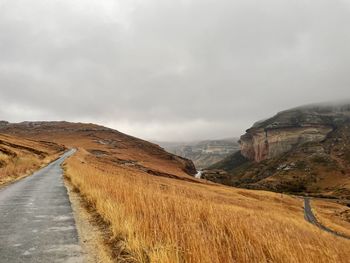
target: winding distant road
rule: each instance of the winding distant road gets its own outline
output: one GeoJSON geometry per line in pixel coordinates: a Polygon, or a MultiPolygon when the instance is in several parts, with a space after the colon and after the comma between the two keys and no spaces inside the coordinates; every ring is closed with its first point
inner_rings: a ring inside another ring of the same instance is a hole
{"type": "Polygon", "coordinates": [[[32,175],[21,180],[0,190],[0,262],[5,263],[19,263],[23,262],[30,263],[66,262],[68,263],[83,262],[83,258],[71,206],[62,177],[62,170],[60,166],[65,159],[74,153],[74,150],[70,150],[55,161],[32,175]]]}
{"type": "Polygon", "coordinates": [[[319,222],[318,221],[314,214],[313,214],[310,202],[310,198],[306,197],[304,197],[304,216],[307,221],[323,230],[332,234],[343,238],[350,239],[350,237],[343,234],[337,232],[331,229],[330,229],[323,225],[319,222]]]}

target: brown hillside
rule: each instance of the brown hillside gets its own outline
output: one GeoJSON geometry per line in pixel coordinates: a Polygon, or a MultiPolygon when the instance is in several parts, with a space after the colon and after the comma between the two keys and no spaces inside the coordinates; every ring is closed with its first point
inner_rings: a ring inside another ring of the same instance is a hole
{"type": "Polygon", "coordinates": [[[61,122],[23,122],[15,124],[6,123],[0,126],[0,132],[33,139],[50,141],[66,145],[68,147],[74,147],[80,149],[85,149],[91,156],[99,159],[104,162],[137,170],[141,170],[150,174],[159,176],[174,177],[189,180],[195,180],[192,175],[194,175],[196,171],[192,162],[188,160],[166,152],[162,148],[155,144],[130,136],[109,128],[93,124],[61,122]]]}

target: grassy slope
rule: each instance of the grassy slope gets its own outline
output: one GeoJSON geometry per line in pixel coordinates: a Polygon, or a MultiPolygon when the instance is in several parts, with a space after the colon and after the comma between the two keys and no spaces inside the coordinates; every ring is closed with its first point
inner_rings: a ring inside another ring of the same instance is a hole
{"type": "Polygon", "coordinates": [[[134,261],[145,262],[220,262],[346,262],[350,255],[350,241],[334,237],[309,224],[304,220],[301,200],[284,195],[267,192],[238,189],[198,182],[194,183],[162,177],[158,177],[128,168],[105,163],[86,151],[81,150],[67,161],[66,172],[72,183],[110,224],[114,234],[114,240],[123,253],[119,254],[119,259],[133,257],[134,261]]]}
{"type": "Polygon", "coordinates": [[[40,167],[48,163],[57,157],[65,148],[56,144],[47,142],[41,142],[0,134],[0,185],[6,184],[21,177],[29,174],[40,167]]]}

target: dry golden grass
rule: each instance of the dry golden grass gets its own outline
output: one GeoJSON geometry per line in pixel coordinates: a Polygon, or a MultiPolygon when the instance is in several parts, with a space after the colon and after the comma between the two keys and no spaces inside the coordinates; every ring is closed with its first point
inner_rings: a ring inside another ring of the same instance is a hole
{"type": "Polygon", "coordinates": [[[312,203],[313,210],[319,222],[333,230],[346,235],[350,237],[350,208],[344,205],[329,201],[319,200],[313,199],[311,205],[312,203]]]}
{"type": "Polygon", "coordinates": [[[30,174],[42,166],[50,162],[61,154],[64,149],[63,147],[50,143],[32,141],[7,135],[0,134],[0,185],[2,185],[30,174]]]}
{"type": "Polygon", "coordinates": [[[9,156],[0,155],[0,160],[6,163],[4,167],[0,168],[0,184],[2,184],[10,181],[19,176],[28,174],[39,167],[41,163],[40,163],[39,159],[32,156],[25,156],[13,158],[7,157],[9,156]]]}
{"type": "MultiPolygon", "coordinates": [[[[229,262],[349,262],[350,254],[350,242],[322,231],[305,221],[303,215],[302,200],[269,192],[244,190],[203,183],[188,182],[162,177],[155,177],[131,168],[103,163],[80,148],[77,153],[67,161],[66,174],[71,182],[96,209],[105,220],[110,223],[115,238],[120,241],[136,262],[202,262],[206,263],[229,262]]],[[[118,259],[130,260],[129,256],[121,254],[118,259]]]]}

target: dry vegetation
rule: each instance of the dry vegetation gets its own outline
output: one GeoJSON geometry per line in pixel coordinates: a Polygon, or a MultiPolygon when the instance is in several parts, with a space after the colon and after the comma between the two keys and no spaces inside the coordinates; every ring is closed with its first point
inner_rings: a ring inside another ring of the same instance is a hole
{"type": "Polygon", "coordinates": [[[345,235],[350,237],[350,208],[344,204],[340,204],[335,202],[320,200],[313,200],[312,203],[313,210],[318,219],[322,224],[339,233],[345,234],[345,235]]]}
{"type": "Polygon", "coordinates": [[[64,149],[64,147],[51,143],[34,141],[2,134],[0,134],[0,186],[22,177],[30,174],[42,166],[50,162],[57,157],[64,149]]]}
{"type": "Polygon", "coordinates": [[[78,147],[79,151],[66,162],[66,175],[91,207],[98,212],[105,222],[109,224],[111,236],[108,243],[113,250],[113,256],[121,262],[159,262],[163,263],[194,262],[212,263],[227,262],[349,262],[350,254],[350,241],[329,234],[306,222],[303,214],[302,199],[263,191],[252,191],[226,187],[195,179],[190,175],[194,170],[190,162],[165,152],[156,145],[101,126],[90,124],[59,122],[40,123],[30,123],[10,124],[3,127],[0,131],[37,140],[45,140],[63,144],[69,147],[78,147]]]}
{"type": "Polygon", "coordinates": [[[130,167],[103,162],[82,148],[67,161],[66,174],[71,182],[106,221],[110,223],[116,247],[121,251],[114,251],[119,260],[145,262],[300,262],[349,262],[350,254],[350,241],[333,236],[305,222],[303,215],[302,200],[295,198],[267,192],[243,190],[204,183],[188,182],[162,177],[156,177],[130,167]]]}

